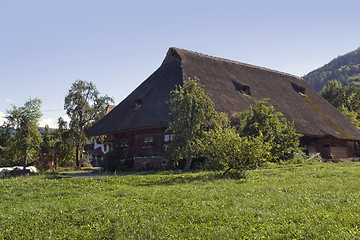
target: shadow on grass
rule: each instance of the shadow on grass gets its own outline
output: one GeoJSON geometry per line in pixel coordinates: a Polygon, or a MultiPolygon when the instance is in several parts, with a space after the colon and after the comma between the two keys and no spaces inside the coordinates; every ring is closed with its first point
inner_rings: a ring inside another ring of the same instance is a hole
{"type": "Polygon", "coordinates": [[[218,172],[170,172],[142,172],[131,175],[135,177],[138,176],[145,176],[140,178],[132,182],[132,185],[139,186],[144,186],[165,185],[186,184],[196,182],[207,182],[227,179],[231,179],[240,180],[239,182],[244,182],[245,180],[244,175],[239,176],[231,175],[225,175],[225,176],[218,172]]]}
{"type": "Polygon", "coordinates": [[[140,171],[118,172],[107,172],[95,170],[96,171],[77,171],[77,173],[69,172],[44,172],[36,175],[40,178],[53,180],[58,179],[62,179],[66,178],[68,179],[92,177],[98,181],[103,181],[118,182],[122,184],[130,185],[135,186],[148,186],[165,185],[186,184],[196,182],[208,182],[220,180],[230,179],[239,180],[238,183],[245,182],[246,175],[242,174],[229,174],[223,175],[222,172],[208,171],[184,171],[180,170],[172,171],[140,171]],[[107,178],[98,178],[101,176],[105,177],[107,178]]]}
{"type": "Polygon", "coordinates": [[[44,179],[49,179],[51,180],[56,179],[71,178],[69,175],[62,173],[50,172],[46,172],[48,173],[42,173],[41,172],[40,177],[44,179]]]}
{"type": "Polygon", "coordinates": [[[67,176],[64,174],[57,173],[53,173],[47,172],[49,173],[34,173],[20,174],[16,175],[6,174],[0,175],[0,179],[18,178],[19,178],[38,177],[44,179],[54,179],[69,178],[69,176],[67,176]]]}

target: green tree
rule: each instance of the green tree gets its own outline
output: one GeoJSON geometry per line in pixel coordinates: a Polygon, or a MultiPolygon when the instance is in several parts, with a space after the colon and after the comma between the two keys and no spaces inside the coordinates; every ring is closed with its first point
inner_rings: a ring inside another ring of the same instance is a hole
{"type": "Polygon", "coordinates": [[[58,120],[58,129],[54,129],[52,132],[52,138],[54,142],[54,152],[56,163],[59,166],[69,166],[73,164],[75,159],[76,151],[75,140],[69,128],[68,130],[68,125],[66,121],[61,117],[58,120]]]}
{"type": "Polygon", "coordinates": [[[12,138],[14,134],[14,129],[7,123],[9,122],[4,122],[3,125],[0,126],[0,166],[7,166],[11,165],[11,163],[10,158],[6,154],[10,152],[5,150],[7,149],[7,148],[11,141],[10,141],[12,138]]]}
{"type": "Polygon", "coordinates": [[[352,123],[358,127],[360,127],[359,120],[360,122],[360,88],[355,86],[346,86],[342,85],[339,81],[334,80],[329,82],[329,84],[322,89],[320,93],[323,98],[324,98],[343,113],[352,123]]]}
{"type": "Polygon", "coordinates": [[[8,115],[6,117],[10,126],[15,129],[16,132],[11,140],[11,142],[8,151],[11,152],[7,155],[12,156],[12,159],[16,161],[19,157],[23,158],[23,163],[24,171],[29,161],[34,161],[38,156],[42,139],[39,130],[38,122],[42,114],[40,110],[41,104],[41,100],[37,98],[33,99],[30,98],[22,107],[13,106],[12,110],[8,110],[8,115]]]}
{"type": "Polygon", "coordinates": [[[168,130],[174,134],[174,140],[167,146],[166,151],[175,164],[178,165],[180,160],[185,160],[185,169],[189,171],[193,158],[199,157],[197,140],[202,138],[205,131],[217,124],[223,117],[214,110],[214,102],[206,95],[202,86],[199,82],[199,79],[195,77],[195,79],[188,79],[183,86],[179,86],[171,92],[170,99],[168,103],[170,108],[168,130]]]}
{"type": "Polygon", "coordinates": [[[344,106],[342,106],[338,108],[357,128],[360,128],[360,126],[359,113],[355,111],[353,111],[347,110],[349,109],[344,106]]]}
{"type": "Polygon", "coordinates": [[[264,142],[262,134],[256,137],[240,137],[235,128],[230,126],[221,127],[205,132],[204,137],[199,142],[202,156],[205,158],[205,169],[224,171],[224,175],[230,171],[243,175],[244,171],[250,169],[254,169],[260,166],[270,158],[271,154],[270,155],[271,146],[269,142],[264,142]]]}
{"type": "Polygon", "coordinates": [[[65,109],[70,119],[70,128],[72,133],[75,140],[76,152],[76,164],[77,168],[80,168],[80,160],[82,156],[83,147],[87,140],[87,137],[84,131],[91,126],[95,122],[104,116],[108,107],[110,102],[113,102],[113,99],[107,96],[100,96],[98,91],[96,87],[92,82],[88,82],[81,80],[76,80],[72,85],[65,99],[64,109],[65,109]]]}
{"type": "Polygon", "coordinates": [[[42,142],[40,147],[41,149],[41,154],[52,155],[54,150],[54,140],[52,134],[50,133],[50,129],[48,125],[46,125],[44,129],[44,131],[42,135],[42,142]]]}
{"type": "Polygon", "coordinates": [[[342,85],[339,81],[333,80],[328,83],[328,85],[323,88],[320,93],[323,98],[324,98],[337,108],[344,106],[350,110],[350,106],[349,99],[347,99],[348,91],[347,87],[343,86],[342,85]]]}
{"type": "Polygon", "coordinates": [[[293,123],[286,120],[281,112],[275,112],[273,106],[265,106],[268,100],[266,99],[257,102],[248,110],[238,114],[235,119],[237,129],[240,136],[246,136],[257,137],[262,136],[264,142],[270,143],[271,147],[271,161],[278,162],[281,160],[287,160],[293,157],[295,153],[299,151],[299,138],[301,134],[296,133],[295,128],[293,123]]]}

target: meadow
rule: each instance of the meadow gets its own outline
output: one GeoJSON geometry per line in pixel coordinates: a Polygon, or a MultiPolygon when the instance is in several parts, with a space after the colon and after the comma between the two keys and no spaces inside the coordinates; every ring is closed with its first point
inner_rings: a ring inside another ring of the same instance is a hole
{"type": "Polygon", "coordinates": [[[274,166],[270,169],[248,171],[246,179],[225,178],[213,172],[182,173],[178,172],[162,172],[114,177],[84,178],[73,178],[57,173],[0,179],[0,239],[260,239],[360,239],[360,162],[340,163],[314,163],[308,164],[274,166]]]}

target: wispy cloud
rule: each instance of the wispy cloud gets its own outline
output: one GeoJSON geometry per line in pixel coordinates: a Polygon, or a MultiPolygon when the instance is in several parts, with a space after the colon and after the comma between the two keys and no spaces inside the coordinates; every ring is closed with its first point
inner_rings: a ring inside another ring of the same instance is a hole
{"type": "Polygon", "coordinates": [[[12,103],[15,102],[11,99],[6,99],[5,102],[10,103],[12,103]]]}
{"type": "MultiPolygon", "coordinates": [[[[41,127],[45,127],[47,125],[51,128],[58,128],[58,118],[42,118],[39,122],[39,126],[41,127]]],[[[66,121],[67,121],[68,124],[70,121],[69,117],[66,115],[62,116],[61,117],[66,121]]]]}
{"type": "Polygon", "coordinates": [[[5,114],[2,112],[0,112],[0,125],[1,125],[6,121],[5,114]]]}
{"type": "Polygon", "coordinates": [[[39,126],[41,127],[45,127],[47,125],[51,128],[57,128],[57,119],[49,118],[44,118],[39,121],[39,126]]]}

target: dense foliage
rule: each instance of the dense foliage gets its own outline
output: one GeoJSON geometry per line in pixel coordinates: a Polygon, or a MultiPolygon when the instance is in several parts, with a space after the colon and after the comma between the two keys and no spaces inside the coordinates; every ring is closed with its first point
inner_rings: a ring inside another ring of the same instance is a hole
{"type": "Polygon", "coordinates": [[[197,140],[203,137],[204,132],[218,124],[217,122],[221,117],[214,109],[214,104],[210,98],[205,93],[197,78],[193,80],[189,78],[187,82],[183,86],[179,86],[173,91],[171,93],[169,104],[170,109],[168,130],[174,134],[172,142],[168,145],[166,150],[171,159],[178,165],[180,160],[182,159],[186,160],[185,169],[190,169],[191,165],[192,159],[198,157],[198,151],[197,140]]]}
{"type": "Polygon", "coordinates": [[[18,107],[14,106],[11,110],[8,111],[7,119],[7,123],[11,129],[14,129],[14,133],[10,135],[6,149],[7,154],[6,155],[7,161],[15,163],[20,163],[22,159],[24,168],[27,166],[28,162],[34,162],[38,158],[40,147],[42,140],[39,130],[38,124],[39,120],[42,115],[40,110],[41,104],[41,100],[37,98],[33,99],[30,98],[22,107],[18,107]]]}
{"type": "Polygon", "coordinates": [[[66,121],[61,117],[58,120],[58,127],[57,129],[53,129],[51,133],[53,137],[54,141],[54,154],[57,160],[57,165],[62,166],[69,166],[73,165],[76,153],[75,140],[70,130],[66,121]]]}
{"type": "MultiPolygon", "coordinates": [[[[40,168],[42,167],[40,159],[45,156],[49,156],[53,159],[57,166],[72,166],[75,158],[75,147],[74,140],[69,129],[67,127],[67,123],[61,118],[59,118],[57,129],[50,129],[49,126],[45,126],[45,128],[41,128],[36,125],[32,134],[36,136],[36,138],[31,138],[31,143],[36,145],[28,153],[28,164],[35,164],[40,168]]],[[[21,150],[16,139],[18,138],[17,134],[24,131],[19,131],[7,120],[0,128],[0,166],[5,166],[3,167],[18,165],[22,164],[24,160],[20,150],[21,150]]]]}
{"type": "Polygon", "coordinates": [[[76,80],[72,85],[65,99],[64,107],[70,119],[70,129],[75,140],[76,152],[76,165],[79,169],[80,165],[80,160],[82,156],[83,147],[87,140],[87,137],[84,131],[92,125],[95,122],[103,117],[106,113],[109,103],[113,102],[113,99],[107,96],[101,96],[95,85],[91,82],[87,82],[82,80],[76,80]]]}
{"type": "Polygon", "coordinates": [[[299,148],[299,138],[301,134],[296,133],[295,128],[293,123],[286,120],[282,113],[275,111],[273,106],[266,106],[267,99],[256,102],[255,106],[251,106],[249,110],[238,113],[234,120],[239,134],[244,137],[246,136],[253,137],[261,137],[263,141],[269,144],[270,148],[270,154],[268,160],[275,162],[291,159],[297,151],[301,151],[299,148]]]}
{"type": "Polygon", "coordinates": [[[8,148],[6,148],[10,145],[12,137],[15,132],[13,128],[6,122],[4,122],[3,125],[0,126],[0,166],[8,166],[12,165],[12,158],[10,154],[12,152],[8,151],[7,152],[8,148]]]}
{"type": "Polygon", "coordinates": [[[51,129],[47,126],[43,129],[42,138],[43,139],[40,152],[42,157],[49,156],[53,159],[55,165],[65,167],[73,165],[75,157],[75,141],[71,131],[68,129],[67,124],[66,120],[65,122],[61,116],[58,120],[58,129],[51,129]]]}
{"type": "Polygon", "coordinates": [[[23,107],[14,107],[8,111],[7,120],[0,128],[0,166],[10,166],[19,165],[22,161],[25,167],[28,163],[35,163],[54,162],[59,166],[71,166],[75,159],[78,167],[80,165],[79,161],[83,150],[83,145],[87,139],[84,131],[93,123],[105,115],[109,103],[113,101],[109,96],[100,96],[94,84],[86,82],[78,79],[72,86],[68,94],[65,98],[65,103],[64,107],[71,120],[69,125],[60,117],[58,121],[58,129],[51,129],[47,125],[43,130],[39,126],[39,120],[42,115],[40,109],[41,101],[37,98],[28,100],[23,107]]]}
{"type": "Polygon", "coordinates": [[[355,86],[349,86],[343,85],[338,81],[330,81],[328,85],[324,87],[320,93],[322,97],[323,97],[328,101],[335,107],[337,108],[346,116],[351,120],[353,124],[360,128],[360,88],[355,86]]]}
{"type": "Polygon", "coordinates": [[[221,170],[225,174],[231,171],[237,173],[243,174],[245,170],[254,169],[260,166],[271,158],[270,150],[271,148],[269,143],[264,141],[263,136],[253,137],[241,137],[233,126],[232,127],[217,128],[204,133],[204,137],[197,142],[200,149],[200,153],[206,160],[204,164],[204,169],[215,170],[221,170]]]}
{"type": "MultiPolygon", "coordinates": [[[[169,102],[170,110],[169,131],[175,134],[174,140],[168,145],[166,150],[170,158],[178,164],[182,159],[191,164],[191,159],[198,158],[203,159],[203,167],[207,169],[224,171],[224,174],[230,171],[241,173],[248,169],[253,169],[260,166],[267,161],[277,162],[291,159],[299,150],[299,139],[300,135],[296,133],[293,123],[288,122],[279,112],[274,112],[273,106],[266,106],[266,100],[257,102],[250,110],[240,113],[236,117],[234,123],[235,127],[230,125],[226,114],[216,112],[214,108],[214,104],[204,91],[203,87],[199,84],[198,79],[188,79],[184,86],[180,87],[171,93],[171,97],[169,102]]],[[[187,164],[185,169],[189,169],[191,165],[187,164]]]]}
{"type": "Polygon", "coordinates": [[[317,91],[321,90],[320,94],[328,101],[342,112],[346,116],[351,120],[353,124],[360,128],[360,47],[358,49],[342,56],[336,58],[324,66],[304,76],[304,78],[309,84],[312,87],[317,91]]]}
{"type": "Polygon", "coordinates": [[[336,80],[345,85],[356,86],[360,87],[360,48],[356,49],[356,50],[336,58],[329,63],[320,68],[309,73],[303,77],[314,90],[319,91],[325,86],[332,80],[336,80]]]}

